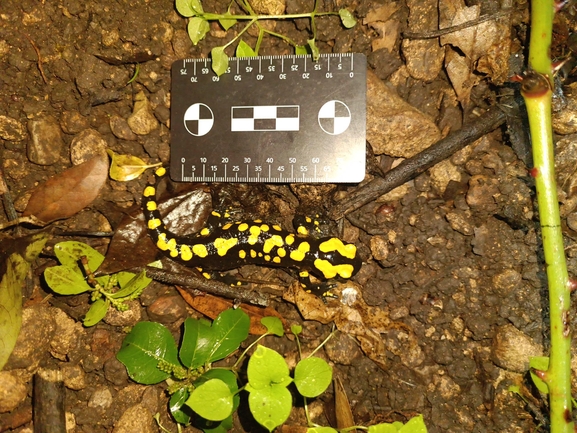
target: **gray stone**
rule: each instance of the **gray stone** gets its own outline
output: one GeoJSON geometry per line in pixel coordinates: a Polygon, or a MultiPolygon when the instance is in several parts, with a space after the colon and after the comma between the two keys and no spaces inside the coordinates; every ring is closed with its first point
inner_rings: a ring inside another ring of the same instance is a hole
{"type": "Polygon", "coordinates": [[[28,142],[27,155],[31,162],[41,165],[51,165],[55,163],[59,160],[61,151],[64,145],[62,137],[61,129],[58,122],[53,116],[48,115],[28,121],[28,130],[32,139],[28,142]]]}
{"type": "Polygon", "coordinates": [[[107,143],[100,133],[93,129],[86,129],[74,137],[71,144],[71,160],[74,165],[78,165],[89,160],[95,156],[106,153],[107,143]]]}
{"type": "Polygon", "coordinates": [[[27,388],[20,378],[8,371],[0,371],[0,413],[5,413],[13,410],[20,405],[19,404],[25,400],[27,393],[27,388]]]}
{"type": "Polygon", "coordinates": [[[143,91],[140,91],[135,97],[133,112],[127,120],[128,124],[133,132],[138,135],[146,135],[159,127],[159,123],[152,113],[150,104],[143,91]]]}
{"type": "Polygon", "coordinates": [[[155,432],[154,424],[151,412],[141,404],[138,404],[131,407],[125,411],[116,424],[113,433],[132,433],[136,432],[143,433],[151,433],[155,432]]]}
{"type": "Polygon", "coordinates": [[[9,141],[23,141],[26,137],[26,132],[24,126],[17,120],[0,114],[0,138],[9,141]]]}

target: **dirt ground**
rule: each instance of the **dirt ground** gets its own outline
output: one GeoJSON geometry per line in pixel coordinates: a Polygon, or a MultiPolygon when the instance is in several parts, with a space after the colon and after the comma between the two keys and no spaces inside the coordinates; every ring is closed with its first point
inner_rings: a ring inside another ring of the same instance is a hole
{"type": "MultiPolygon", "coordinates": [[[[331,362],[346,391],[357,424],[403,421],[422,413],[430,432],[517,432],[546,431],[537,398],[530,408],[507,388],[525,383],[529,356],[546,353],[548,313],[544,271],[532,181],[518,143],[514,151],[505,127],[495,130],[393,192],[349,214],[344,222],[345,237],[356,244],[363,260],[363,269],[354,278],[367,305],[390,318],[394,325],[376,332],[382,340],[370,358],[359,341],[345,331],[339,331],[320,354],[331,362]],[[406,353],[408,341],[417,344],[410,356],[406,353]]],[[[236,26],[227,33],[215,23],[203,41],[193,47],[186,30],[187,20],[176,13],[172,0],[82,2],[77,0],[2,0],[0,7],[0,147],[3,177],[17,212],[23,211],[33,187],[103,147],[152,162],[169,162],[170,65],[179,58],[208,56],[212,48],[234,37],[236,26]],[[154,128],[136,134],[126,123],[140,91],[148,98],[154,128]],[[140,70],[131,83],[137,62],[140,70]]],[[[94,327],[83,328],[78,321],[88,308],[88,296],[54,296],[41,280],[42,271],[57,262],[47,253],[33,267],[34,282],[25,292],[24,324],[15,353],[5,368],[17,381],[23,393],[15,406],[0,416],[0,431],[31,432],[32,374],[40,368],[61,371],[65,379],[65,405],[69,432],[159,431],[149,416],[159,411],[164,427],[177,431],[166,410],[166,384],[146,387],[133,383],[115,355],[129,327],[139,320],[157,320],[178,335],[183,319],[193,313],[171,285],[154,282],[131,307],[131,317],[109,317],[94,327]]],[[[322,53],[351,51],[366,54],[370,69],[436,129],[437,139],[475,119],[498,101],[505,87],[510,93],[516,88],[506,80],[522,65],[527,40],[528,4],[520,0],[495,20],[507,29],[485,46],[466,47],[453,40],[402,38],[403,32],[425,32],[438,29],[438,23],[465,7],[456,1],[395,2],[338,0],[321,2],[323,11],[349,7],[360,23],[346,31],[337,17],[318,20],[318,47],[322,53]]],[[[245,216],[287,224],[303,200],[315,194],[325,197],[317,212],[329,212],[338,198],[346,197],[357,186],[313,187],[311,192],[282,186],[230,185],[211,187],[214,201],[225,195],[245,216]]],[[[120,215],[139,205],[146,178],[124,183],[108,180],[93,204],[75,216],[55,223],[58,232],[110,232],[118,226],[120,215]]],[[[290,322],[304,325],[303,344],[310,351],[330,333],[331,326],[303,319],[294,306],[277,297],[272,306],[290,322]]],[[[375,148],[379,133],[372,132],[368,145],[367,181],[389,169],[399,157],[415,154],[396,142],[399,152],[375,148]]],[[[570,269],[575,266],[572,185],[573,168],[568,163],[561,187],[570,269]]],[[[335,425],[333,387],[313,403],[311,411],[320,425],[335,425]]],[[[306,20],[278,22],[275,29],[303,45],[310,36],[306,20]]],[[[292,278],[280,269],[246,267],[242,275],[289,284],[292,278]]],[[[292,48],[278,39],[265,37],[260,54],[291,54],[292,48]]],[[[56,236],[49,244],[65,239],[78,239],[106,252],[110,237],[56,236]]],[[[266,343],[290,358],[297,352],[294,343],[269,337],[266,343]]],[[[499,12],[497,1],[471,1],[467,6],[481,5],[479,15],[499,12]]],[[[312,4],[288,0],[287,12],[308,11],[312,4]]],[[[260,431],[241,416],[233,431],[260,431]]],[[[560,40],[574,28],[569,13],[560,26],[560,40]]],[[[303,426],[303,412],[296,409],[288,424],[303,426]]],[[[226,3],[204,2],[205,10],[225,11],[226,3]]],[[[3,231],[1,237],[28,234],[28,228],[18,232],[3,231]]],[[[128,245],[122,253],[129,257],[141,254],[128,245]]],[[[0,222],[8,221],[7,201],[0,222]]],[[[245,36],[250,45],[256,37],[245,36]]]]}

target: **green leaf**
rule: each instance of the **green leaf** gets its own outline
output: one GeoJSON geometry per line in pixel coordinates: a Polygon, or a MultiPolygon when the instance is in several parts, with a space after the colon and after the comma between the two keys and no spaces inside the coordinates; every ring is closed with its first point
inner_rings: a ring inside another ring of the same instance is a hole
{"type": "Polygon", "coordinates": [[[306,46],[296,45],[295,48],[295,54],[298,55],[306,55],[310,53],[310,49],[306,46]]]}
{"type": "Polygon", "coordinates": [[[341,19],[343,26],[347,28],[351,28],[355,26],[357,22],[357,21],[354,17],[351,12],[346,9],[340,9],[339,11],[339,15],[341,19]]]}
{"type": "Polygon", "coordinates": [[[125,337],[120,350],[117,354],[117,359],[125,365],[128,371],[129,376],[138,383],[147,384],[156,384],[170,377],[170,373],[160,370],[158,367],[160,360],[171,365],[180,366],[177,353],[177,346],[169,330],[165,327],[157,323],[151,322],[139,322],[133,328],[129,334],[125,337]]]}
{"type": "Polygon", "coordinates": [[[427,433],[427,429],[422,414],[414,417],[409,420],[399,431],[399,433],[427,433]]]}
{"type": "Polygon", "coordinates": [[[214,331],[206,321],[197,319],[187,318],[184,323],[184,333],[180,353],[181,362],[187,367],[191,369],[195,369],[208,363],[211,354],[216,342],[216,336],[214,331]]]}
{"type": "Polygon", "coordinates": [[[186,403],[189,406],[197,413],[205,419],[213,421],[221,421],[231,415],[233,408],[233,395],[226,383],[219,379],[211,379],[194,389],[186,403]]]}
{"type": "Polygon", "coordinates": [[[309,46],[312,57],[314,61],[318,61],[320,54],[318,47],[316,45],[314,37],[313,39],[307,40],[308,48],[309,46]]]}
{"type": "Polygon", "coordinates": [[[193,9],[191,4],[191,0],[176,0],[175,5],[178,12],[179,13],[185,17],[190,17],[194,15],[195,15],[195,11],[193,9]]]}
{"type": "Polygon", "coordinates": [[[146,288],[153,280],[146,276],[146,272],[143,271],[137,275],[127,272],[119,272],[117,275],[119,286],[122,288],[111,296],[116,299],[127,297],[137,292],[140,292],[146,288]]]}
{"type": "Polygon", "coordinates": [[[39,255],[50,236],[44,232],[35,235],[10,241],[14,247],[4,251],[0,250],[0,254],[5,253],[10,253],[0,264],[0,268],[3,273],[0,280],[0,370],[2,370],[14,348],[21,328],[22,316],[22,289],[31,264],[39,255]]]}
{"type": "Polygon", "coordinates": [[[293,381],[289,374],[289,370],[285,360],[278,352],[260,345],[258,345],[257,349],[251,357],[248,363],[247,372],[248,379],[247,390],[255,390],[267,388],[277,385],[286,387],[293,381]]]}
{"type": "Polygon", "coordinates": [[[103,319],[107,312],[110,305],[110,301],[100,298],[93,303],[83,319],[84,326],[88,327],[92,326],[96,324],[103,319]]]}
{"type": "Polygon", "coordinates": [[[228,11],[223,15],[221,16],[224,17],[218,20],[222,27],[226,30],[230,29],[235,23],[236,25],[237,20],[233,18],[226,18],[231,16],[230,11],[228,11]]]}
{"type": "Polygon", "coordinates": [[[82,256],[86,256],[88,261],[88,265],[93,272],[98,269],[104,260],[104,256],[100,253],[88,245],[77,241],[66,241],[58,243],[54,246],[54,252],[56,256],[61,264],[77,270],[77,272],[82,273],[79,267],[79,261],[82,256]]]}
{"type": "MultiPolygon", "coordinates": [[[[547,371],[549,367],[549,357],[530,357],[530,368],[543,371],[547,371]]],[[[532,371],[529,371],[533,382],[539,391],[545,394],[549,394],[549,389],[547,384],[532,371]]]]}
{"type": "Polygon", "coordinates": [[[74,295],[86,292],[92,290],[92,289],[85,280],[81,273],[67,266],[62,265],[58,266],[55,266],[45,269],[44,276],[48,285],[54,292],[65,295],[74,295]]]}
{"type": "Polygon", "coordinates": [[[311,357],[302,360],[296,365],[294,375],[294,382],[300,394],[306,397],[313,398],[323,393],[328,387],[332,380],[332,367],[324,360],[317,357],[311,357]]]}
{"type": "Polygon", "coordinates": [[[283,326],[281,321],[278,317],[272,316],[266,316],[261,319],[261,323],[267,328],[267,332],[280,337],[284,336],[284,331],[283,326]]]}
{"type": "Polygon", "coordinates": [[[224,358],[234,352],[248,336],[250,325],[250,319],[248,315],[240,309],[228,309],[219,314],[213,322],[212,327],[216,337],[216,341],[209,357],[209,362],[213,362],[224,358]]]}
{"type": "Polygon", "coordinates": [[[200,40],[202,40],[210,29],[209,23],[203,18],[197,17],[193,17],[189,22],[187,28],[189,36],[194,45],[197,45],[200,40]]]}
{"type": "Polygon", "coordinates": [[[375,425],[368,427],[368,431],[371,433],[398,433],[399,430],[397,428],[394,424],[387,423],[384,423],[375,425]]]}
{"type": "Polygon", "coordinates": [[[256,54],[254,50],[245,41],[241,39],[236,49],[236,56],[239,57],[256,57],[256,54]]]}
{"type": "Polygon", "coordinates": [[[221,47],[216,47],[211,50],[212,64],[212,68],[215,73],[219,76],[225,73],[228,67],[229,59],[224,51],[224,47],[220,46],[221,47]]]}
{"type": "Polygon", "coordinates": [[[256,421],[270,431],[272,431],[278,426],[284,423],[289,417],[292,407],[292,397],[288,389],[284,386],[275,385],[271,387],[255,390],[249,394],[248,402],[250,410],[256,421]]]}
{"type": "Polygon", "coordinates": [[[302,326],[300,325],[292,325],[291,328],[291,332],[296,336],[298,336],[302,331],[302,326]]]}
{"type": "Polygon", "coordinates": [[[189,398],[190,394],[187,388],[184,387],[177,390],[171,397],[169,401],[169,409],[172,415],[177,422],[181,424],[189,424],[193,413],[189,406],[186,405],[186,400],[189,398]]]}

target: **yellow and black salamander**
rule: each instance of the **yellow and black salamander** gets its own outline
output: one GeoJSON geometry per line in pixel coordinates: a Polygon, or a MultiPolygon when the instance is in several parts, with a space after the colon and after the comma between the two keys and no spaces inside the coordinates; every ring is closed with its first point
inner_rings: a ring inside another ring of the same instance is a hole
{"type": "MultiPolygon", "coordinates": [[[[308,272],[323,280],[337,278],[348,279],[358,272],[362,263],[354,244],[344,242],[338,238],[332,237],[317,239],[306,235],[288,232],[277,225],[269,225],[259,220],[249,221],[228,221],[217,228],[206,227],[192,236],[178,236],[167,229],[157,208],[156,191],[159,181],[166,173],[166,169],[162,167],[155,170],[155,183],[147,186],[144,190],[142,204],[148,231],[155,244],[166,256],[187,266],[217,271],[228,270],[247,264],[253,264],[298,269],[300,277],[308,277],[308,272]]],[[[307,232],[299,229],[298,233],[307,232]]]]}

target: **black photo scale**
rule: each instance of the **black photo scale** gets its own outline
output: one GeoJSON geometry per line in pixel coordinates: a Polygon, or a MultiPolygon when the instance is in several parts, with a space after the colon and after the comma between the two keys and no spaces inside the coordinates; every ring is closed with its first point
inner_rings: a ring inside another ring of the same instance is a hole
{"type": "Polygon", "coordinates": [[[187,182],[329,183],[359,183],[365,176],[366,97],[366,58],[363,54],[347,53],[343,54],[323,54],[316,62],[308,55],[268,56],[249,58],[230,58],[228,70],[219,77],[212,71],[210,59],[187,59],[176,61],[172,67],[171,130],[171,152],[170,175],[173,180],[187,182]]]}

